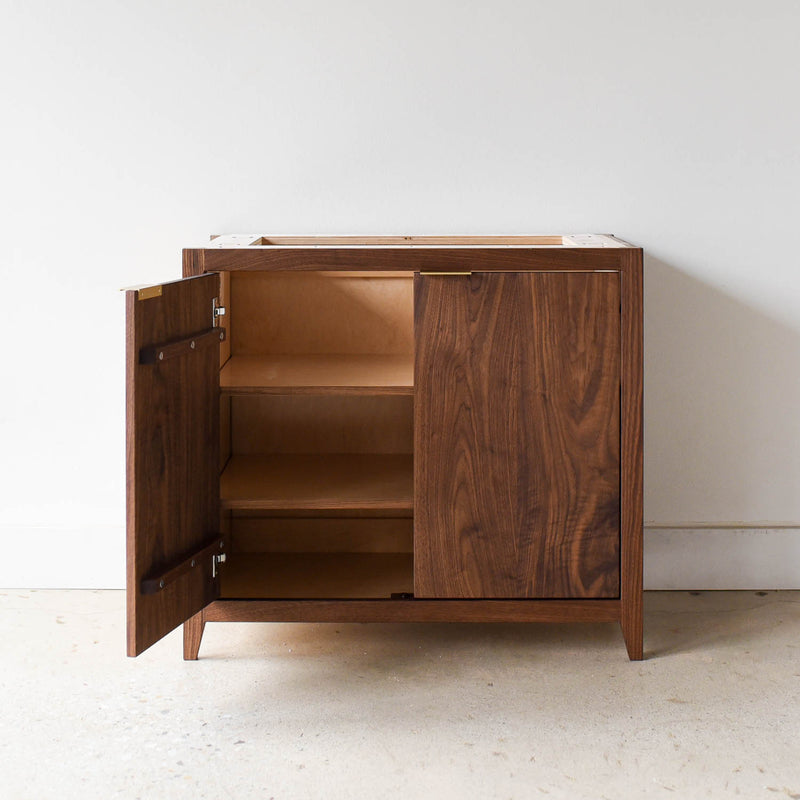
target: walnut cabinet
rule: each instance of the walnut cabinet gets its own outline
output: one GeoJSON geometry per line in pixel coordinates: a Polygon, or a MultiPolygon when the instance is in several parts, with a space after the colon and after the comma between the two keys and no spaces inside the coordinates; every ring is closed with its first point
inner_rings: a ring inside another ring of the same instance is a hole
{"type": "Polygon", "coordinates": [[[620,622],[630,659],[642,659],[642,250],[610,235],[491,237],[282,237],[230,235],[213,238],[208,247],[184,250],[182,280],[127,291],[127,576],[128,654],[137,655],[183,622],[185,659],[196,659],[206,621],[431,621],[620,622]]]}

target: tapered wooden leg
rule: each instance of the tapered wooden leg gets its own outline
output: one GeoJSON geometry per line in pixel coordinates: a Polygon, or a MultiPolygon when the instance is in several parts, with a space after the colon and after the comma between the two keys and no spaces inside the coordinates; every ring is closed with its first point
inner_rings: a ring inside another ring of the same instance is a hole
{"type": "Polygon", "coordinates": [[[184,650],[184,660],[197,660],[205,624],[204,612],[200,611],[184,623],[183,628],[184,650]]]}
{"type": "Polygon", "coordinates": [[[635,661],[643,660],[643,630],[642,607],[641,602],[627,609],[623,608],[622,618],[620,622],[628,654],[630,660],[635,661]]]}

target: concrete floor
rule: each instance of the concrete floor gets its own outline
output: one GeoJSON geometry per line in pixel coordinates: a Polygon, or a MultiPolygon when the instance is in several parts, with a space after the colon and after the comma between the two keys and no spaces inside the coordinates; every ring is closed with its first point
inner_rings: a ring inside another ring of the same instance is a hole
{"type": "Polygon", "coordinates": [[[0,799],[34,798],[292,798],[563,798],[706,797],[800,798],[800,592],[744,593],[654,593],[646,596],[645,663],[628,663],[617,625],[376,625],[208,624],[198,662],[182,662],[180,631],[172,634],[136,660],[124,657],[124,594],[116,591],[3,591],[0,595],[0,799]]]}

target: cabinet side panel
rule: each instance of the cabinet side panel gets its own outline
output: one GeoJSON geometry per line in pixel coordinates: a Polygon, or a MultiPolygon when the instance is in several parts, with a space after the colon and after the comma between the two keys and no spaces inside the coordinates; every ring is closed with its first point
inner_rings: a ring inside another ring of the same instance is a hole
{"type": "Polygon", "coordinates": [[[203,274],[205,270],[204,259],[205,250],[201,249],[184,249],[182,252],[182,273],[184,278],[199,276],[203,274]]]}
{"type": "Polygon", "coordinates": [[[163,285],[158,295],[142,300],[135,290],[127,295],[127,573],[128,655],[137,655],[217,597],[218,589],[211,576],[210,558],[155,593],[142,592],[142,580],[163,573],[181,559],[192,556],[219,533],[219,358],[216,346],[194,348],[181,356],[145,364],[139,363],[141,350],[208,331],[212,318],[212,301],[219,291],[216,274],[163,285]]]}
{"type": "Polygon", "coordinates": [[[643,562],[643,255],[641,249],[630,249],[621,254],[622,308],[622,326],[621,445],[622,451],[621,480],[621,566],[622,574],[621,597],[621,623],[629,655],[632,660],[643,659],[643,584],[642,580],[643,562]]]}
{"type": "Polygon", "coordinates": [[[419,276],[415,283],[415,595],[422,597],[501,598],[614,598],[619,596],[619,284],[617,273],[476,273],[460,276],[419,276]]]}

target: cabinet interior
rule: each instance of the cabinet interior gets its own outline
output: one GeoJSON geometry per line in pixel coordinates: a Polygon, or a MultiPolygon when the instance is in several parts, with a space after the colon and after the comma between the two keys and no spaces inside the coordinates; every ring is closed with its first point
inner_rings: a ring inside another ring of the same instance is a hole
{"type": "Polygon", "coordinates": [[[221,347],[220,389],[222,445],[220,487],[223,531],[230,543],[221,583],[222,598],[303,599],[384,598],[413,591],[413,276],[408,273],[312,272],[253,272],[221,274],[221,302],[226,308],[227,339],[221,347]]]}

